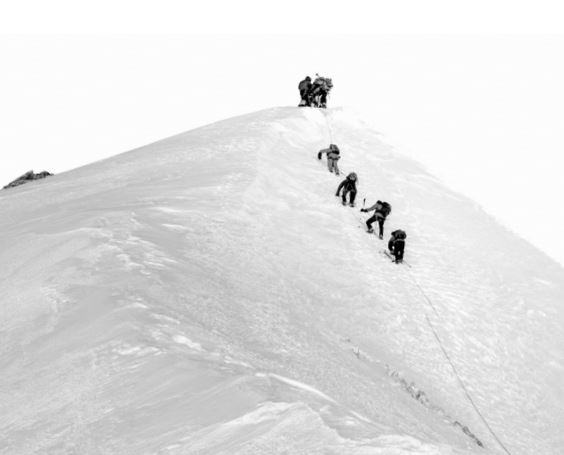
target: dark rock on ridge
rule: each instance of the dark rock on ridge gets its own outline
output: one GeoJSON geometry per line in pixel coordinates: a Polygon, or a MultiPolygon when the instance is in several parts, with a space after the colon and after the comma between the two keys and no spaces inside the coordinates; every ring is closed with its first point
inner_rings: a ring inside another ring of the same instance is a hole
{"type": "Polygon", "coordinates": [[[21,185],[29,182],[30,181],[41,179],[52,175],[54,175],[46,171],[40,172],[36,174],[32,169],[21,176],[11,182],[7,185],[3,187],[5,189],[21,185]]]}

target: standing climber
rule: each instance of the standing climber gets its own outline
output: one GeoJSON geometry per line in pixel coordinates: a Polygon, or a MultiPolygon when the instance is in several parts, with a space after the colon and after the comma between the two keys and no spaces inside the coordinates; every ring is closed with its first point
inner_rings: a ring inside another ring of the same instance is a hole
{"type": "Polygon", "coordinates": [[[298,86],[300,94],[301,100],[298,107],[307,106],[311,106],[310,94],[312,87],[311,78],[307,75],[304,80],[300,81],[298,86]]]}
{"type": "Polygon", "coordinates": [[[337,163],[340,158],[340,151],[337,145],[333,144],[330,144],[329,148],[320,150],[318,153],[318,158],[320,161],[324,152],[327,156],[327,161],[329,172],[335,172],[336,176],[340,174],[337,163]]]}
{"type": "Polygon", "coordinates": [[[399,229],[391,232],[391,237],[388,243],[388,248],[390,252],[394,257],[396,263],[401,263],[403,260],[405,244],[406,235],[405,231],[399,229]]]}
{"type": "Polygon", "coordinates": [[[379,238],[382,239],[384,230],[383,229],[384,223],[387,217],[391,212],[391,206],[389,203],[378,200],[374,205],[370,207],[365,209],[361,209],[361,212],[368,212],[375,209],[373,216],[366,220],[366,223],[369,233],[375,232],[372,227],[372,223],[376,221],[378,222],[379,230],[379,238]]]}
{"type": "Polygon", "coordinates": [[[349,206],[354,207],[354,203],[357,191],[356,186],[357,181],[357,177],[356,173],[352,172],[339,184],[336,194],[338,198],[340,195],[341,189],[343,190],[342,195],[342,204],[347,205],[346,199],[346,195],[349,194],[349,206]]]}

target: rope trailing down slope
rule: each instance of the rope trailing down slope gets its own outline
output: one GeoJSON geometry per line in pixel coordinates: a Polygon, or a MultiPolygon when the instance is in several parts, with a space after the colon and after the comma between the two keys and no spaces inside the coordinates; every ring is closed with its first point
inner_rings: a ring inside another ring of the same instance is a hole
{"type": "MultiPolygon", "coordinates": [[[[486,427],[490,433],[504,451],[509,455],[511,455],[510,451],[509,451],[497,435],[479,409],[458,372],[453,362],[432,323],[427,311],[424,307],[425,317],[426,321],[434,336],[444,356],[448,362],[458,383],[474,410],[486,427]]],[[[426,294],[412,273],[408,270],[409,275],[412,281],[427,303],[436,315],[438,318],[440,316],[431,300],[426,294]]],[[[322,109],[322,112],[326,123],[329,139],[329,143],[333,144],[333,130],[332,123],[330,119],[330,113],[322,109]]],[[[342,173],[346,175],[347,173],[345,170],[341,169],[342,173]]]]}

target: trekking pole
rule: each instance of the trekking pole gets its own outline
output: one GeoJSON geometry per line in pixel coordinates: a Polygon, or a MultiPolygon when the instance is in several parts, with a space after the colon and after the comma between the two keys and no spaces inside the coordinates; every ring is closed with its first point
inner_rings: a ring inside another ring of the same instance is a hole
{"type": "MultiPolygon", "coordinates": [[[[361,227],[365,226],[365,222],[362,216],[358,216],[358,218],[360,222],[360,227],[361,227]]],[[[365,207],[365,204],[366,198],[367,197],[363,198],[363,204],[362,209],[366,208],[365,207]]]]}

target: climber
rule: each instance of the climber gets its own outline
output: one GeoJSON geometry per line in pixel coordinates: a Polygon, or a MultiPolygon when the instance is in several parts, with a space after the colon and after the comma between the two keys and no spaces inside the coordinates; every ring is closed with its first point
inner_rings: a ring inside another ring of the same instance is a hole
{"type": "Polygon", "coordinates": [[[356,186],[357,181],[357,177],[356,173],[352,172],[346,177],[346,179],[341,182],[337,189],[336,196],[339,197],[340,195],[341,189],[343,190],[342,195],[342,204],[347,205],[346,199],[346,195],[350,193],[349,200],[349,206],[354,207],[354,203],[357,191],[356,186]]]}
{"type": "Polygon", "coordinates": [[[310,92],[312,88],[311,78],[308,76],[306,76],[305,79],[300,82],[298,86],[300,93],[301,100],[298,107],[307,106],[311,106],[310,92]]]}
{"type": "Polygon", "coordinates": [[[314,107],[327,108],[327,97],[330,91],[333,86],[331,78],[326,78],[319,76],[314,80],[313,85],[310,92],[311,96],[312,103],[314,107]]]}
{"type": "Polygon", "coordinates": [[[388,243],[388,248],[390,252],[394,257],[396,263],[402,263],[403,259],[405,244],[406,235],[405,231],[399,229],[391,232],[391,237],[388,243]]]}
{"type": "Polygon", "coordinates": [[[323,153],[327,154],[327,164],[330,173],[335,172],[336,175],[339,175],[340,173],[337,163],[340,158],[340,151],[337,145],[333,144],[330,144],[329,148],[320,150],[317,156],[320,161],[323,153]]]}
{"type": "Polygon", "coordinates": [[[373,216],[366,220],[366,223],[369,233],[375,232],[372,227],[372,223],[376,221],[378,222],[379,230],[379,238],[382,239],[384,230],[383,228],[386,218],[391,212],[391,206],[389,203],[378,200],[374,205],[370,207],[365,209],[361,209],[361,212],[368,212],[375,209],[373,216]]]}

